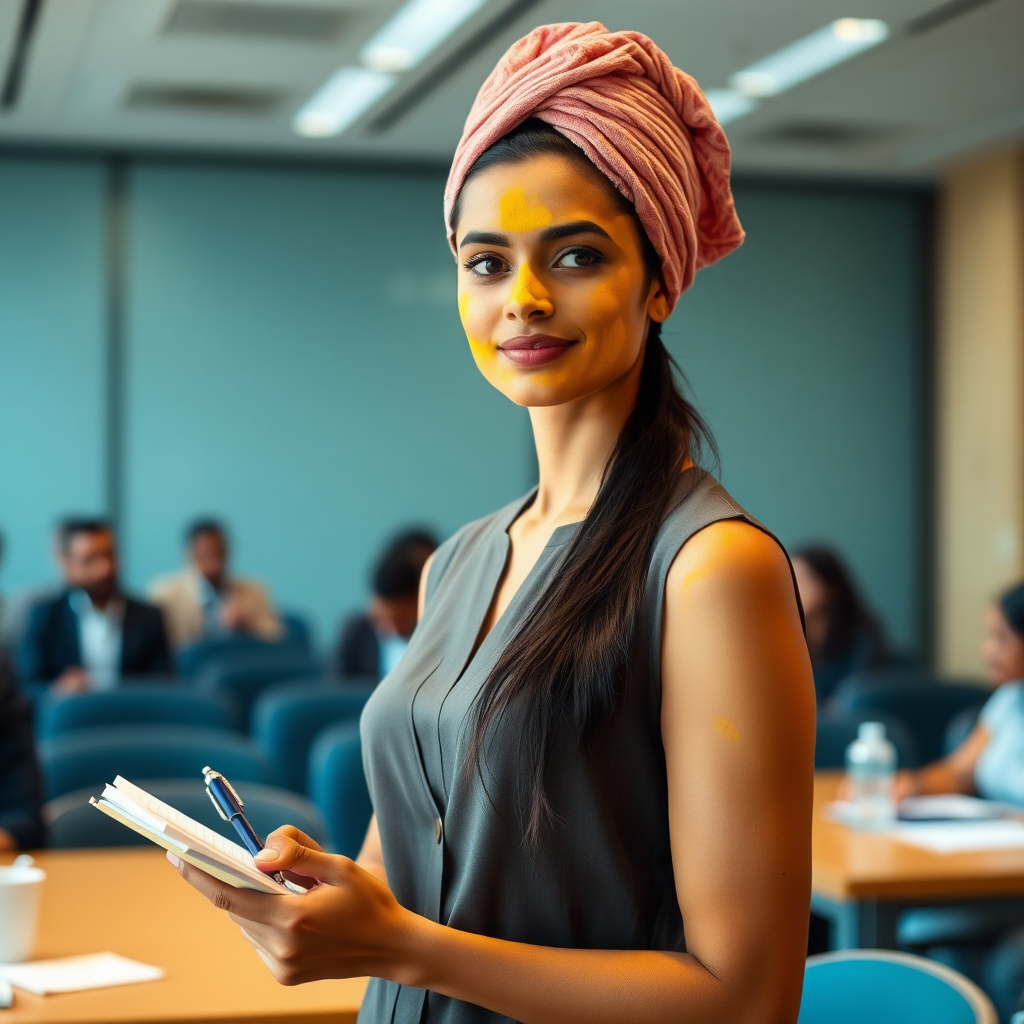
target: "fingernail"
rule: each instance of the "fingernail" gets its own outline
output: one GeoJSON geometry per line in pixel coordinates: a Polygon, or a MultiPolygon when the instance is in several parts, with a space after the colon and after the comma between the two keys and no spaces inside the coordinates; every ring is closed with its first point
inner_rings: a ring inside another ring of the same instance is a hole
{"type": "Polygon", "coordinates": [[[254,859],[263,862],[268,862],[275,861],[278,856],[276,850],[269,848],[264,848],[257,853],[254,859]]]}
{"type": "Polygon", "coordinates": [[[181,864],[181,861],[176,855],[169,851],[167,851],[166,855],[168,860],[175,868],[179,868],[181,864]]]}

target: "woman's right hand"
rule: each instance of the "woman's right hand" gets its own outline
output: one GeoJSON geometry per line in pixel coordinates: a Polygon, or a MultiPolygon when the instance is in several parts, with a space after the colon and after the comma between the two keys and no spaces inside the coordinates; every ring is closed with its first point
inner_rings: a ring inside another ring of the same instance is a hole
{"type": "Polygon", "coordinates": [[[905,798],[917,795],[920,791],[920,783],[917,772],[910,770],[897,771],[894,785],[893,796],[894,802],[897,804],[905,798]]]}

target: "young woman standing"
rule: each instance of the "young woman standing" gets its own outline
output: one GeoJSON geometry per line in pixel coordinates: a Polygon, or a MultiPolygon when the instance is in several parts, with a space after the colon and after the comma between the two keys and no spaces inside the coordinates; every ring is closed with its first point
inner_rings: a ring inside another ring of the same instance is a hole
{"type": "MultiPolygon", "coordinates": [[[[376,813],[358,861],[327,854],[292,828],[275,832],[257,863],[322,880],[307,896],[279,897],[231,889],[182,864],[186,878],[231,913],[281,983],[372,974],[360,1021],[378,1024],[521,1021],[527,1024],[795,1021],[799,1007],[808,918],[814,691],[791,569],[781,546],[699,466],[704,426],[677,388],[659,330],[698,269],[733,250],[743,239],[730,194],[728,144],[699,88],[646,37],[593,24],[541,26],[514,46],[483,85],[456,155],[446,194],[447,230],[459,264],[459,308],[474,360],[491,385],[530,411],[540,470],[538,489],[462,530],[439,549],[425,573],[421,619],[400,666],[377,689],[362,718],[364,761],[376,813]]],[[[494,437],[494,458],[506,457],[505,438],[494,437]]]]}

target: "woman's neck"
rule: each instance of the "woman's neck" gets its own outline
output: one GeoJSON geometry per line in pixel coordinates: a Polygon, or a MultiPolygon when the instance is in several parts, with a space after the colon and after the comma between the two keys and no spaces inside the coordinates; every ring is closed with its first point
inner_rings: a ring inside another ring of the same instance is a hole
{"type": "Polygon", "coordinates": [[[584,519],[596,499],[606,465],[637,399],[642,361],[642,356],[628,373],[596,393],[566,405],[529,408],[539,467],[539,482],[537,496],[529,511],[531,519],[552,522],[552,527],[584,519]]]}

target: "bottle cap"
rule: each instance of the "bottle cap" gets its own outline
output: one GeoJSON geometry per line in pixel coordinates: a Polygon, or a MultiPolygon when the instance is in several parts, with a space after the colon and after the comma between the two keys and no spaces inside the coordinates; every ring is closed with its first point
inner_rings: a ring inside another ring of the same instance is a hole
{"type": "Polygon", "coordinates": [[[860,723],[858,727],[858,739],[866,741],[872,741],[876,742],[884,740],[886,737],[885,727],[883,723],[870,721],[860,723]]]}

